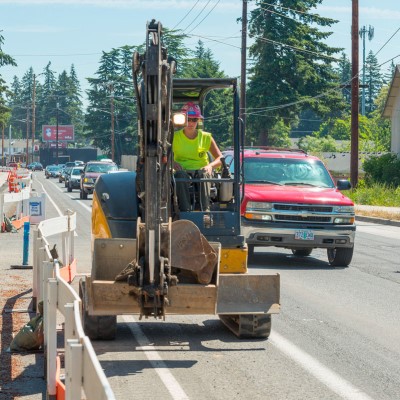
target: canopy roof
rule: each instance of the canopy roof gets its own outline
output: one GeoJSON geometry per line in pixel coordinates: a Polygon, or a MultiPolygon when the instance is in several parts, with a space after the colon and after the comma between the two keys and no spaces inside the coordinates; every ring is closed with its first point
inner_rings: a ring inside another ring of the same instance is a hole
{"type": "Polygon", "coordinates": [[[173,78],[173,103],[180,103],[193,102],[198,104],[201,106],[206,94],[210,91],[216,89],[227,89],[232,88],[236,91],[237,82],[237,78],[205,78],[187,79],[173,78]]]}

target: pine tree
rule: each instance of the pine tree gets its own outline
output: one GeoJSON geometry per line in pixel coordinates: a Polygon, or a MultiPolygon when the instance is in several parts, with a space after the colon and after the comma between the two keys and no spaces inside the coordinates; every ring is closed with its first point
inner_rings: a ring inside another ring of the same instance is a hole
{"type": "Polygon", "coordinates": [[[338,61],[338,66],[336,70],[339,76],[340,81],[342,88],[342,93],[343,97],[348,105],[351,105],[351,63],[349,59],[343,51],[341,57],[339,63],[338,61]]]}
{"type": "Polygon", "coordinates": [[[381,73],[379,64],[377,59],[371,50],[367,57],[366,62],[365,77],[365,81],[368,86],[366,92],[366,96],[365,103],[367,116],[375,109],[375,100],[381,89],[383,85],[383,77],[381,73]]]}
{"type": "MultiPolygon", "coordinates": [[[[6,96],[12,95],[8,88],[0,73],[0,124],[5,125],[6,121],[9,117],[10,109],[6,105],[6,96]]],[[[0,32],[0,68],[6,65],[15,66],[17,65],[14,59],[9,55],[5,53],[2,49],[4,42],[4,37],[0,32]]]]}
{"type": "Polygon", "coordinates": [[[319,115],[331,114],[333,109],[338,113],[344,106],[339,90],[339,79],[332,66],[335,56],[341,49],[328,46],[325,41],[332,33],[322,32],[319,27],[329,27],[337,21],[322,17],[310,11],[323,0],[288,0],[272,1],[256,0],[256,7],[251,13],[249,24],[249,33],[254,42],[250,49],[253,64],[249,70],[250,74],[247,97],[248,101],[247,117],[249,140],[253,137],[261,144],[273,145],[268,136],[273,126],[282,118],[286,124],[297,117],[302,110],[309,108],[313,110],[319,115]]]}

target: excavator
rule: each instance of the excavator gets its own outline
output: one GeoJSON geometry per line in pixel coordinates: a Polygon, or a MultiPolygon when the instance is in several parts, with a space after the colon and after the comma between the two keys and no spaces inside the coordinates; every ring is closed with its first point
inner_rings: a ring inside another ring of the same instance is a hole
{"type": "Polygon", "coordinates": [[[280,311],[280,274],[249,274],[247,267],[248,250],[240,228],[240,201],[243,189],[240,150],[244,146],[239,115],[239,96],[236,78],[182,79],[174,78],[177,63],[168,55],[163,43],[162,23],[153,20],[146,25],[146,42],[144,54],[133,53],[132,68],[138,118],[138,157],[136,171],[105,174],[99,177],[95,186],[92,207],[92,272],[79,281],[79,291],[82,302],[82,319],[85,332],[91,339],[115,339],[117,327],[117,316],[125,314],[138,315],[139,319],[151,317],[164,320],[170,315],[214,315],[239,338],[268,338],[271,331],[271,315],[280,311]],[[188,183],[194,206],[190,211],[181,212],[177,206],[176,181],[174,177],[172,144],[176,127],[186,124],[186,115],[175,111],[183,104],[190,101],[202,107],[208,94],[215,90],[225,90],[232,102],[233,116],[234,171],[229,171],[223,162],[221,171],[207,179],[211,187],[211,206],[205,210],[198,207],[196,200],[196,183],[206,178],[192,178],[188,183]]]}

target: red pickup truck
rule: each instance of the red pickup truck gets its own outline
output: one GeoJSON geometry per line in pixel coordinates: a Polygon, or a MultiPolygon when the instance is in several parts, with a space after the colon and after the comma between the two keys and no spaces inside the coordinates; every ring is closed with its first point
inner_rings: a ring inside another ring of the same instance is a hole
{"type": "MultiPolygon", "coordinates": [[[[326,248],[329,263],[333,266],[348,266],[352,260],[356,227],[355,222],[354,203],[340,191],[352,188],[350,181],[338,180],[336,184],[321,160],[300,151],[270,149],[253,149],[243,151],[244,195],[241,203],[242,231],[248,244],[249,256],[253,255],[255,246],[273,246],[291,249],[294,255],[302,257],[310,255],[314,248],[326,248]]],[[[224,154],[228,166],[232,161],[229,150],[224,154]]],[[[230,165],[232,172],[234,166],[230,165]]]]}

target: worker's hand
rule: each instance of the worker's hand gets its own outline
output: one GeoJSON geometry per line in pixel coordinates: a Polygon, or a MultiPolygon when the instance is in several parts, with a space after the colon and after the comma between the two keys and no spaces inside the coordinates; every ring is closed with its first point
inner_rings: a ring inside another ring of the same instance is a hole
{"type": "Polygon", "coordinates": [[[183,170],[182,166],[178,163],[176,162],[173,163],[173,168],[175,171],[179,171],[183,170]]]}
{"type": "Polygon", "coordinates": [[[211,176],[213,172],[213,167],[210,165],[206,165],[208,166],[203,167],[202,170],[211,176]]]}

